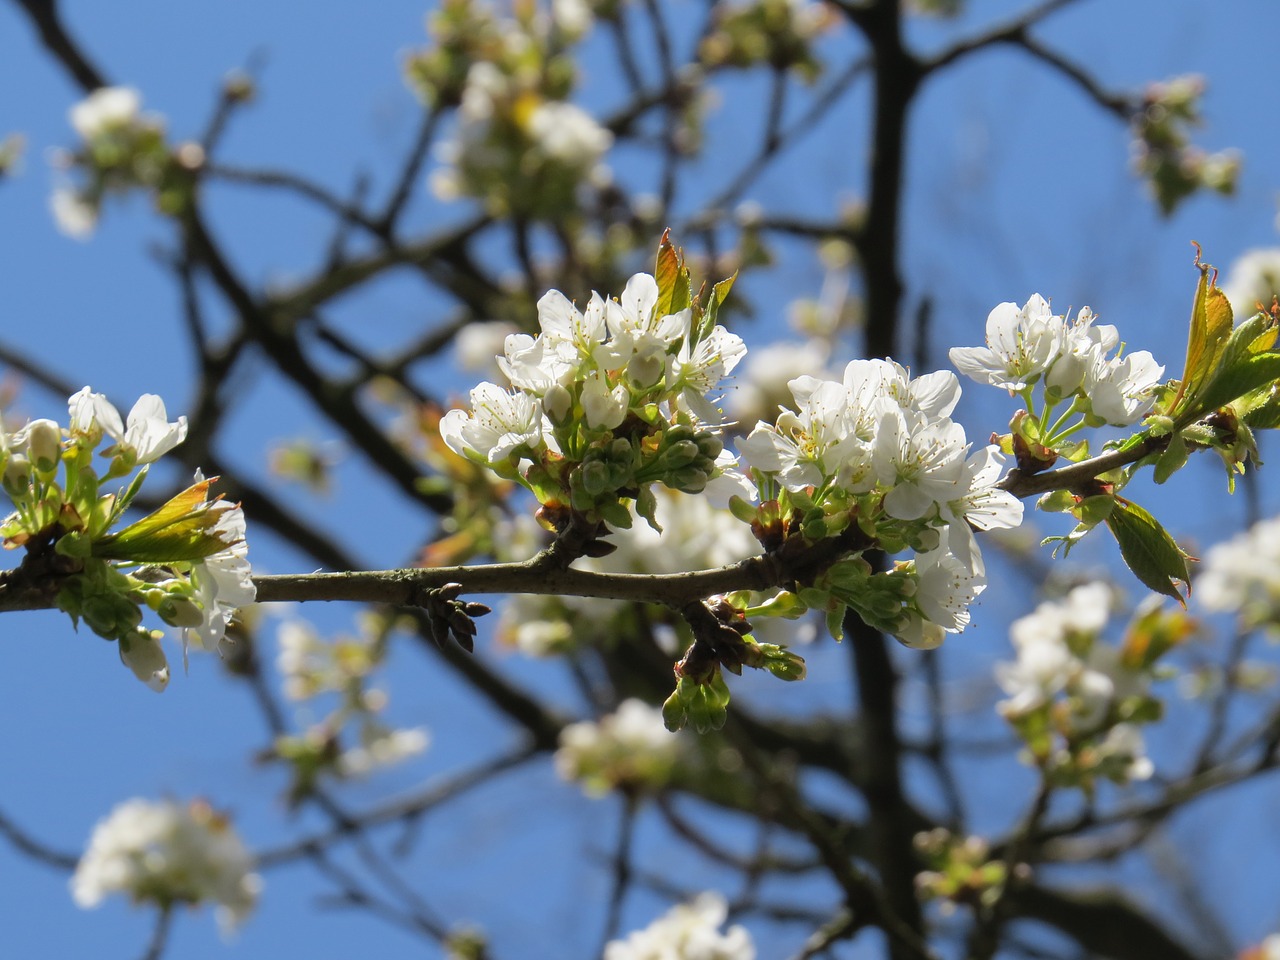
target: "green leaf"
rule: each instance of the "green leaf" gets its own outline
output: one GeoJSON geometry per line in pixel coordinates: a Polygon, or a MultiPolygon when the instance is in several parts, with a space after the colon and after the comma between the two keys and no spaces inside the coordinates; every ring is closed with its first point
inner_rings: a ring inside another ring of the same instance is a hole
{"type": "Polygon", "coordinates": [[[1107,518],[1106,523],[1117,540],[1124,562],[1143,584],[1156,592],[1172,597],[1185,607],[1185,600],[1174,581],[1189,584],[1189,573],[1186,563],[1186,556],[1167,532],[1152,515],[1136,504],[1116,497],[1116,505],[1107,518]]]}
{"type": "Polygon", "coordinates": [[[132,502],[149,472],[149,465],[143,467],[126,488],[116,499],[107,518],[107,529],[115,524],[132,502]]]}
{"type": "Polygon", "coordinates": [[[1154,473],[1154,479],[1157,484],[1164,484],[1170,476],[1185,465],[1189,456],[1189,451],[1183,436],[1179,433],[1174,433],[1166,449],[1157,458],[1154,473]]]}
{"type": "Polygon", "coordinates": [[[846,607],[844,604],[837,604],[834,608],[828,611],[826,615],[826,622],[827,628],[834,640],[841,641],[843,638],[843,623],[846,607]]]}
{"type": "Polygon", "coordinates": [[[1207,387],[1195,405],[1201,415],[1214,411],[1255,390],[1280,380],[1280,353],[1262,353],[1241,359],[1229,368],[1223,368],[1207,387]]]}
{"type": "Polygon", "coordinates": [[[1256,390],[1241,398],[1233,405],[1241,419],[1252,429],[1272,429],[1280,427],[1280,383],[1273,383],[1256,390]]]}
{"type": "Polygon", "coordinates": [[[207,495],[211,480],[202,480],[176,495],[151,514],[117,532],[98,539],[92,546],[92,555],[104,559],[130,560],[145,563],[164,563],[180,561],[198,561],[221,551],[232,545],[213,532],[219,521],[219,513],[211,510],[207,495]]]}
{"type": "Polygon", "coordinates": [[[660,534],[664,531],[656,519],[657,500],[650,485],[644,485],[640,489],[635,502],[637,514],[646,520],[650,527],[656,532],[660,534]]]}
{"type": "Polygon", "coordinates": [[[726,300],[738,275],[736,271],[733,275],[715,284],[712,289],[711,294],[704,306],[704,313],[701,325],[701,332],[700,339],[705,339],[715,327],[717,323],[719,308],[726,300]]]}

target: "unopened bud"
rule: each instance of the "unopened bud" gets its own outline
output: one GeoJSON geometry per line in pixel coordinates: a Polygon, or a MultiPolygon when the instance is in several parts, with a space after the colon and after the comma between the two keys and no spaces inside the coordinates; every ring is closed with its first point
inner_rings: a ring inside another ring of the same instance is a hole
{"type": "Polygon", "coordinates": [[[10,458],[3,475],[3,486],[7,494],[16,500],[20,498],[24,499],[30,495],[31,465],[25,456],[15,455],[10,458]]]}
{"type": "Polygon", "coordinates": [[[198,627],[204,623],[204,612],[197,603],[186,597],[168,597],[161,601],[157,611],[161,618],[172,626],[186,628],[198,627]]]}
{"type": "Polygon", "coordinates": [[[572,410],[573,401],[570,392],[563,385],[556,383],[546,390],[543,397],[543,408],[549,418],[554,423],[559,425],[565,422],[572,410]]]}
{"type": "Polygon", "coordinates": [[[31,462],[38,476],[46,480],[56,472],[61,456],[61,430],[58,424],[48,418],[32,421],[27,428],[27,446],[31,462]]]}
{"type": "Polygon", "coordinates": [[[156,692],[162,692],[169,682],[169,671],[166,657],[159,643],[150,631],[140,630],[133,634],[122,637],[119,641],[120,658],[132,671],[136,677],[156,692]]]}

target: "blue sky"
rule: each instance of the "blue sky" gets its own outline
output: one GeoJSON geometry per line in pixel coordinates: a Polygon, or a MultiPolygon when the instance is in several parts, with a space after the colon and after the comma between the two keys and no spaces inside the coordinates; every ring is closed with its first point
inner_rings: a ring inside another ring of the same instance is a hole
{"type": "MultiPolygon", "coordinates": [[[[992,305],[1042,292],[1060,307],[1089,304],[1136,349],[1150,349],[1177,374],[1194,281],[1192,239],[1221,267],[1248,248],[1275,244],[1280,145],[1273,69],[1280,6],[1268,0],[1091,2],[1052,18],[1037,34],[1116,91],[1191,71],[1208,75],[1202,146],[1241,149],[1245,163],[1237,197],[1196,197],[1165,221],[1127,170],[1128,131],[1018,52],[997,50],[960,65],[925,88],[912,123],[904,241],[909,300],[934,299],[937,361],[949,345],[977,343],[992,305]]],[[[110,78],[137,87],[178,137],[200,131],[227,70],[254,65],[261,98],[234,123],[220,154],[225,162],[298,169],[342,193],[363,170],[381,187],[414,132],[418,106],[399,79],[401,54],[424,43],[422,3],[310,4],[140,2],[64,2],[66,20],[110,78]]],[[[204,795],[233,811],[252,845],[270,847],[320,824],[281,811],[281,773],[247,761],[269,739],[244,690],[201,657],[159,697],[133,682],[104,643],[46,613],[5,616],[0,692],[0,812],[59,849],[79,851],[97,819],[130,795],[204,795]]],[[[23,173],[0,184],[1,337],[76,384],[88,383],[125,403],[153,391],[181,412],[192,373],[173,287],[152,254],[171,229],[137,198],[110,206],[95,238],[83,244],[58,234],[48,213],[48,150],[73,143],[65,113],[78,94],[38,46],[13,4],[1,4],[0,23],[0,135],[21,131],[29,142],[23,173]]],[[[579,927],[575,902],[599,899],[618,812],[613,803],[584,801],[543,763],[490,787],[425,827],[408,869],[440,915],[484,920],[502,957],[552,955],[520,945],[564,942],[566,956],[588,956],[598,933],[579,927]]],[[[83,913],[69,901],[65,874],[31,862],[0,842],[0,872],[8,880],[0,908],[0,956],[124,956],[141,953],[150,918],[119,903],[83,913]]],[[[324,887],[304,868],[269,873],[266,899],[234,944],[239,956],[422,956],[419,941],[361,914],[314,907],[324,887]]],[[[392,660],[392,717],[431,728],[434,743],[424,758],[347,792],[354,808],[504,749],[503,734],[471,698],[407,649],[392,660]]],[[[282,281],[312,268],[324,252],[326,220],[300,205],[225,186],[209,191],[210,220],[248,277],[282,281]]],[[[835,197],[856,197],[865,169],[865,95],[853,96],[752,192],[769,210],[827,211],[835,197]]],[[[371,568],[403,564],[429,530],[417,516],[408,524],[400,497],[348,461],[334,501],[299,500],[307,514],[364,531],[357,553],[371,568]]],[[[263,370],[227,436],[224,454],[264,477],[263,445],[292,437],[325,438],[326,425],[263,370]]],[[[1243,504],[1202,499],[1221,476],[1216,464],[1196,467],[1144,501],[1188,542],[1206,543],[1240,523],[1243,504]]],[[[394,280],[341,307],[341,315],[393,340],[435,319],[439,307],[415,284],[394,280]]],[[[746,282],[759,316],[739,330],[751,344],[780,336],[785,303],[815,292],[821,272],[791,252],[782,270],[746,282]]],[[[960,674],[979,673],[1001,654],[1002,624],[1035,601],[1016,587],[986,602],[979,639],[947,648],[960,674]]],[[[1276,827],[1252,811],[1274,806],[1274,785],[1262,785],[1176,826],[1208,836],[1228,817],[1261,848],[1275,850],[1276,827]]],[[[1260,937],[1278,922],[1272,884],[1215,903],[1243,936],[1260,937]]],[[[708,143],[728,143],[758,115],[753,85],[729,84],[709,122],[708,143]]],[[[976,0],[959,23],[913,25],[912,41],[933,49],[1023,5],[976,0]]],[[[231,955],[206,913],[179,918],[169,956],[198,959],[231,955]]],[[[743,684],[744,697],[835,702],[848,691],[842,679],[813,670],[806,686],[743,684]]],[[[1003,396],[974,388],[960,407],[973,438],[1003,427],[1003,396]]],[[[589,46],[583,103],[607,107],[611,65],[589,46]]],[[[505,669],[539,690],[569,689],[556,667],[507,658],[505,669]]],[[[272,572],[295,571],[305,561],[285,544],[253,542],[254,564],[272,572]]],[[[31,416],[61,416],[63,399],[28,388],[19,404],[31,416]]],[[[656,897],[638,894],[627,908],[631,926],[646,923],[661,907],[656,897]]],[[[714,189],[733,150],[703,163],[693,184],[714,189]]],[[[421,201],[409,218],[424,227],[453,212],[421,201]]],[[[326,630],[348,625],[354,609],[316,611],[326,630]]],[[[663,839],[649,823],[640,834],[661,870],[663,839]]],[[[997,788],[975,787],[994,801],[991,829],[1008,821],[997,788]]],[[[1082,550],[1081,563],[1107,563],[1106,543],[1082,550]]],[[[653,171],[623,166],[619,175],[639,183],[653,171]]],[[[1263,494],[1269,513],[1280,507],[1280,493],[1263,494]]],[[[682,863],[690,877],[708,868],[682,863]]]]}

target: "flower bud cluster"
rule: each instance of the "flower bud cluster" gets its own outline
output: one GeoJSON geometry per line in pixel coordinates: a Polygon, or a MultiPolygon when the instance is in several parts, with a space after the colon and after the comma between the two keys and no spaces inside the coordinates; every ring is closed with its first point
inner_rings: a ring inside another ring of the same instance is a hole
{"type": "Polygon", "coordinates": [[[10,584],[48,593],[58,607],[106,639],[117,641],[120,657],[139,679],[161,691],[169,680],[168,662],[159,642],[162,634],[141,624],[147,608],[181,633],[184,643],[215,651],[227,644],[226,629],[237,609],[255,600],[246,553],[244,517],[239,507],[208,496],[210,483],[198,474],[195,483],[140,520],[123,526],[124,513],[140,490],[150,465],[186,438],[186,418],[170,422],[162,400],[152,395],[142,396],[124,421],[108,399],[85,388],[69,399],[69,426],[65,428],[50,420],[35,420],[14,434],[0,430],[0,477],[15,510],[0,523],[0,537],[7,548],[26,548],[23,565],[7,574],[10,584]],[[103,492],[106,484],[127,476],[142,467],[121,491],[103,492]],[[95,460],[95,451],[105,440],[108,444],[95,460]]]}
{"type": "Polygon", "coordinates": [[[1197,75],[1186,75],[1161,83],[1152,84],[1146,91],[1141,108],[1133,118],[1135,171],[1147,181],[1163,213],[1170,214],[1180,202],[1201,189],[1207,189],[1229,196],[1234,192],[1240,169],[1240,158],[1234,150],[1208,154],[1191,144],[1187,130],[1202,124],[1200,101],[1204,91],[1204,79],[1197,75]]]}
{"type": "Polygon", "coordinates": [[[636,274],[617,301],[594,294],[582,313],[558,290],[546,294],[537,304],[541,334],[508,336],[499,363],[512,389],[485,382],[471,391],[471,411],[451,410],[440,421],[441,435],[452,450],[532,489],[542,503],[565,503],[588,518],[624,527],[631,523],[621,500],[638,499],[643,516],[652,517],[653,503],[649,486],[658,483],[683,492],[699,493],[727,472],[732,462],[720,439],[721,415],[711,394],[746,352],[742,340],[719,325],[696,321],[691,305],[668,313],[659,309],[659,286],[651,275],[636,274]]]}
{"type": "Polygon", "coordinates": [[[723,65],[738,68],[749,68],[765,63],[777,71],[793,70],[805,81],[811,83],[819,77],[823,68],[812,48],[814,39],[833,20],[825,5],[807,0],[754,0],[745,4],[719,4],[714,28],[702,41],[699,52],[702,63],[711,68],[723,65]]]}
{"type": "Polygon", "coordinates": [[[94,830],[87,849],[70,882],[75,903],[84,908],[97,907],[109,894],[122,893],[135,903],[150,902],[165,912],[177,905],[216,904],[219,924],[228,933],[241,923],[253,909],[263,884],[252,870],[252,858],[226,817],[199,800],[183,805],[171,800],[155,802],[135,798],[116,807],[94,830]]]}
{"type": "Polygon", "coordinates": [[[959,906],[977,908],[994,906],[1002,894],[1007,880],[1008,869],[1003,860],[992,858],[989,844],[979,836],[956,836],[942,827],[914,836],[914,847],[929,867],[915,876],[916,895],[922,900],[938,902],[944,914],[950,914],[959,906]]]}
{"type": "Polygon", "coordinates": [[[165,213],[178,214],[187,208],[192,188],[192,171],[204,163],[203,150],[193,142],[171,147],[167,142],[163,117],[142,113],[139,91],[125,87],[99,87],[71,109],[69,120],[83,142],[76,152],[58,154],[57,164],[78,171],[79,183],[63,182],[56,187],[50,202],[57,225],[70,236],[84,238],[93,232],[105,197],[140,187],[155,192],[157,206],[165,213]]]}
{"type": "Polygon", "coordinates": [[[969,622],[969,605],[985,587],[985,566],[971,530],[1018,526],[1023,512],[1019,500],[996,488],[1002,459],[995,447],[986,447],[971,455],[963,427],[949,418],[961,393],[956,375],[942,371],[914,378],[893,361],[856,360],[847,365],[841,382],[801,376],[790,383],[795,409],[784,409],[773,424],[760,422],[738,446],[742,459],[754,469],[763,502],[752,522],[765,548],[778,551],[786,538],[814,542],[852,528],[860,534],[863,548],[874,543],[890,553],[910,548],[917,554],[887,575],[872,575],[867,564],[842,562],[800,590],[803,602],[828,613],[828,621],[836,635],[845,605],[853,606],[871,623],[912,646],[937,646],[945,632],[958,632],[969,622]]]}
{"type": "Polygon", "coordinates": [[[1157,605],[1142,608],[1127,629],[1125,641],[1117,647],[1099,639],[1109,620],[1114,594],[1107,584],[1093,583],[1075,588],[1062,601],[1043,603],[1031,614],[1014,622],[1010,630],[1018,660],[996,665],[996,678],[1008,697],[997,707],[1027,745],[1024,759],[1040,768],[1053,783],[1090,789],[1099,777],[1122,783],[1150,778],[1155,767],[1146,755],[1140,725],[1159,719],[1163,706],[1149,691],[1150,682],[1158,677],[1157,660],[1190,632],[1189,624],[1181,614],[1165,615],[1157,605]]]}
{"type": "Polygon", "coordinates": [[[302,620],[284,620],[277,629],[277,667],[283,679],[285,696],[292,701],[315,701],[323,697],[334,702],[332,712],[300,733],[280,736],[274,746],[274,756],[292,766],[293,778],[289,794],[290,802],[297,803],[313,789],[319,777],[326,774],[342,778],[360,777],[424,752],[430,741],[425,728],[397,729],[382,718],[390,697],[371,682],[379,669],[385,665],[389,637],[396,624],[386,617],[367,613],[358,621],[359,633],[322,639],[311,624],[302,620]]]}

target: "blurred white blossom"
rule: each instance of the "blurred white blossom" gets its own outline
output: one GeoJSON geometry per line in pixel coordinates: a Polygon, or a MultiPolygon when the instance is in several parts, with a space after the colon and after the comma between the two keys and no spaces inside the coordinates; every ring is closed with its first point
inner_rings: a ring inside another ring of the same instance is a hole
{"type": "Polygon", "coordinates": [[[756,953],[750,934],[744,927],[735,924],[722,932],[720,928],[725,923],[728,913],[726,902],[718,893],[703,893],[691,903],[676,906],[642,930],[634,932],[625,939],[612,941],[605,947],[604,960],[754,960],[756,953]]]}
{"type": "Polygon", "coordinates": [[[71,880],[72,896],[79,907],[96,907],[108,894],[125,893],[134,903],[151,902],[166,910],[176,904],[215,903],[220,926],[227,932],[235,928],[251,912],[263,884],[252,870],[253,860],[227,819],[201,800],[185,805],[169,800],[154,802],[135,798],[120,805],[96,826],[86,851],[71,880]]]}
{"type": "Polygon", "coordinates": [[[665,783],[676,761],[680,747],[680,737],[666,730],[661,710],[636,699],[622,701],[615,713],[594,721],[584,721],[568,725],[561,731],[559,748],[553,756],[557,773],[566,780],[579,782],[588,794],[600,796],[615,788],[631,790],[658,787],[665,783]]]}
{"type": "Polygon", "coordinates": [[[69,110],[68,118],[72,126],[86,142],[113,129],[130,125],[138,119],[141,107],[141,97],[136,89],[125,87],[100,87],[92,92],[69,110]]]}
{"type": "Polygon", "coordinates": [[[337,767],[340,774],[349,777],[358,777],[367,775],[380,767],[390,766],[422,753],[428,748],[430,740],[428,732],[423,728],[378,730],[358,747],[345,751],[338,757],[337,767]]]}
{"type": "Polygon", "coordinates": [[[1201,572],[1195,583],[1195,597],[1204,608],[1211,611],[1236,613],[1248,628],[1280,621],[1280,517],[1274,517],[1260,522],[1229,540],[1212,547],[1204,557],[1201,572]]]}
{"type": "Polygon", "coordinates": [[[1273,296],[1280,295],[1280,247],[1250,249],[1236,259],[1228,270],[1221,287],[1232,307],[1233,313],[1237,321],[1253,315],[1259,308],[1270,309],[1273,296]]]}
{"type": "Polygon", "coordinates": [[[61,232],[72,238],[80,240],[88,239],[95,230],[98,219],[98,210],[96,205],[86,200],[80,192],[69,184],[61,184],[55,187],[50,197],[50,208],[57,226],[61,232]]]}

